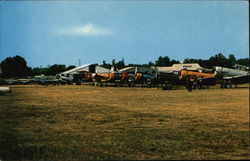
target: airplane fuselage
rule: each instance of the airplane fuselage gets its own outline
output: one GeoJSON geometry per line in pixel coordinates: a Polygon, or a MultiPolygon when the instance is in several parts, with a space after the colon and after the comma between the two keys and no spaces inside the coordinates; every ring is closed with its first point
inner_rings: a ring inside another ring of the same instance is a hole
{"type": "Polygon", "coordinates": [[[215,71],[214,76],[219,78],[228,77],[243,76],[249,75],[249,72],[245,71],[244,71],[233,69],[221,67],[215,67],[215,71]]]}

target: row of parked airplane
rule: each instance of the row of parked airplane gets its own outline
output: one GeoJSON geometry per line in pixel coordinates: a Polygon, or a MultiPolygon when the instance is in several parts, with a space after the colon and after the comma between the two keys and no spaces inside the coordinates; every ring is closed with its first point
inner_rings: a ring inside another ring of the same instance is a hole
{"type": "Polygon", "coordinates": [[[217,66],[212,69],[206,69],[199,66],[199,64],[175,64],[171,67],[156,67],[152,68],[138,67],[128,67],[118,70],[111,69],[111,70],[98,66],[89,64],[87,65],[81,66],[62,73],[60,75],[63,80],[71,81],[77,84],[81,84],[81,82],[93,82],[93,84],[103,86],[109,85],[124,86],[137,86],[137,85],[150,87],[161,86],[165,88],[170,89],[175,85],[183,85],[188,79],[199,82],[202,87],[207,86],[214,85],[218,83],[221,84],[221,88],[227,88],[228,84],[231,88],[233,83],[237,88],[237,84],[249,83],[249,70],[243,70],[227,68],[217,66]]]}
{"type": "Polygon", "coordinates": [[[26,79],[10,80],[3,83],[8,85],[15,84],[33,84],[48,85],[71,84],[73,83],[80,84],[84,82],[91,82],[95,85],[106,86],[110,85],[121,86],[142,86],[153,87],[160,86],[164,89],[170,89],[176,85],[184,85],[188,79],[195,81],[199,88],[203,88],[203,87],[217,84],[221,84],[221,88],[225,88],[230,87],[233,85],[237,86],[237,84],[249,83],[249,69],[245,67],[245,70],[234,69],[221,67],[215,67],[211,69],[202,68],[199,64],[175,64],[170,67],[155,67],[151,68],[141,67],[131,66],[133,67],[128,67],[118,70],[104,68],[100,66],[89,64],[80,66],[70,70],[60,73],[58,79],[48,79],[44,78],[32,79],[26,79]]]}

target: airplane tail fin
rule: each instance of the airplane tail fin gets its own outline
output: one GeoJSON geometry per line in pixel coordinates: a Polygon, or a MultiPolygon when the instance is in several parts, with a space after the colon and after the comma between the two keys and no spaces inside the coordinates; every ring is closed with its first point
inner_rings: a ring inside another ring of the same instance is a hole
{"type": "Polygon", "coordinates": [[[113,65],[111,68],[111,72],[114,72],[115,71],[115,67],[113,65]]]}
{"type": "Polygon", "coordinates": [[[136,74],[138,70],[136,65],[135,70],[135,74],[136,74]]]}

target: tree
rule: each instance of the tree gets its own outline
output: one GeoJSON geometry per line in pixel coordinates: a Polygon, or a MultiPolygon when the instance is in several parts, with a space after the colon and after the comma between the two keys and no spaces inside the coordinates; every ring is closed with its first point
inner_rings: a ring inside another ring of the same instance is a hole
{"type": "Polygon", "coordinates": [[[29,67],[28,67],[26,62],[25,59],[20,56],[16,56],[14,57],[9,57],[5,59],[5,60],[1,62],[1,66],[3,73],[3,77],[9,78],[12,77],[17,78],[31,76],[32,74],[32,69],[29,67]]]}
{"type": "Polygon", "coordinates": [[[236,64],[236,59],[234,55],[233,54],[229,54],[229,58],[228,59],[230,63],[231,67],[236,64]]]}
{"type": "Polygon", "coordinates": [[[65,70],[66,71],[77,67],[73,65],[68,66],[65,70]]]}
{"type": "Polygon", "coordinates": [[[115,59],[113,59],[112,61],[112,65],[113,67],[116,63],[115,64],[115,59]]]}
{"type": "Polygon", "coordinates": [[[158,66],[170,66],[170,60],[168,56],[162,57],[161,55],[156,62],[155,60],[155,65],[158,66]]]}
{"type": "Polygon", "coordinates": [[[240,59],[239,59],[235,62],[238,64],[243,65],[249,67],[250,65],[250,59],[248,58],[242,58],[240,59]]]}
{"type": "Polygon", "coordinates": [[[111,64],[105,62],[105,61],[104,59],[102,65],[99,66],[110,69],[112,66],[111,64]]]}
{"type": "Polygon", "coordinates": [[[104,59],[102,65],[102,66],[106,66],[107,65],[104,59]]]}
{"type": "Polygon", "coordinates": [[[59,65],[55,64],[51,66],[50,66],[45,74],[48,75],[55,75],[65,71],[66,67],[65,69],[65,65],[59,65]]]}
{"type": "Polygon", "coordinates": [[[152,62],[150,60],[149,63],[146,65],[149,67],[156,65],[152,62]]]}
{"type": "Polygon", "coordinates": [[[174,60],[174,59],[170,61],[170,66],[172,66],[173,64],[177,64],[181,63],[177,60],[174,60]]]}
{"type": "Polygon", "coordinates": [[[125,67],[125,63],[123,58],[122,60],[115,64],[115,65],[117,69],[121,69],[125,67]]]}
{"type": "Polygon", "coordinates": [[[190,63],[198,63],[200,61],[197,59],[191,59],[187,58],[185,59],[184,59],[183,63],[187,64],[190,63]]]}
{"type": "Polygon", "coordinates": [[[223,54],[219,53],[220,54],[216,54],[215,56],[210,57],[209,62],[210,60],[210,68],[213,68],[215,66],[220,66],[227,67],[231,68],[232,66],[230,62],[223,54]]]}
{"type": "Polygon", "coordinates": [[[197,63],[201,66],[207,68],[209,68],[210,64],[209,66],[208,60],[196,59],[190,59],[186,58],[186,60],[185,58],[183,63],[197,63]]]}
{"type": "Polygon", "coordinates": [[[36,67],[32,69],[32,75],[34,76],[35,75],[39,75],[44,74],[45,75],[47,73],[48,69],[47,67],[44,68],[40,67],[36,67]]]}

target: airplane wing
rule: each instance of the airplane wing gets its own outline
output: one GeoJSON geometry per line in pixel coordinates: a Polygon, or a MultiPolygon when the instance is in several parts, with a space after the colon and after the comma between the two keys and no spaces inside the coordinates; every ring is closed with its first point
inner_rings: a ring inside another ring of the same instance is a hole
{"type": "Polygon", "coordinates": [[[230,77],[223,77],[223,80],[227,80],[232,82],[233,83],[249,83],[250,81],[250,76],[248,73],[247,75],[243,75],[230,77]]]}

